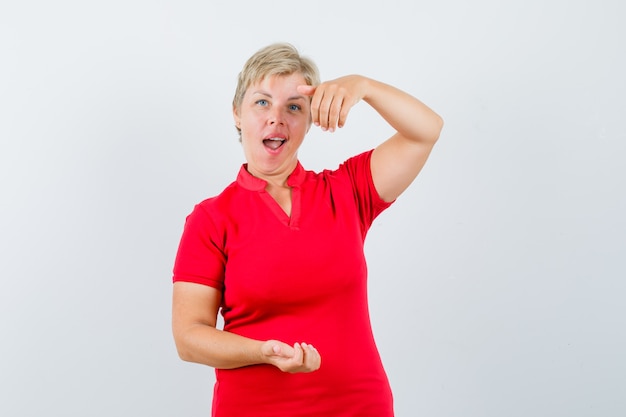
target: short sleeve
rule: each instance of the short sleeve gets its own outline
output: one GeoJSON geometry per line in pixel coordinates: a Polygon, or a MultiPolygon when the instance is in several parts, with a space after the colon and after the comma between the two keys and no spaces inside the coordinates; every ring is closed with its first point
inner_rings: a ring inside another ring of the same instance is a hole
{"type": "Polygon", "coordinates": [[[197,283],[213,287],[221,291],[224,289],[224,275],[226,259],[223,249],[223,234],[214,220],[202,203],[195,207],[191,214],[187,216],[175,260],[173,272],[173,282],[181,281],[197,283]]]}
{"type": "Polygon", "coordinates": [[[380,196],[377,191],[374,184],[371,171],[371,157],[373,150],[369,150],[346,160],[337,170],[338,173],[345,173],[350,179],[352,186],[355,200],[357,204],[364,233],[370,227],[376,217],[393,203],[384,201],[380,196]]]}

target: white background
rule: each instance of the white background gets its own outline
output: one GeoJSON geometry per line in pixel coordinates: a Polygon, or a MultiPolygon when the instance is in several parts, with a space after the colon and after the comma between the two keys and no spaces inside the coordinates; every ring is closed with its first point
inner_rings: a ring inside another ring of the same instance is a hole
{"type": "MultiPolygon", "coordinates": [[[[214,371],[178,360],[170,332],[171,270],[184,219],[198,201],[218,192],[234,179],[243,157],[229,111],[237,73],[249,55],[272,41],[289,41],[317,62],[325,79],[356,72],[396,85],[423,100],[444,117],[446,124],[440,140],[420,177],[392,208],[379,217],[368,237],[371,313],[378,344],[394,390],[397,415],[439,417],[626,416],[626,220],[625,118],[626,114],[626,7],[622,1],[386,1],[374,4],[360,2],[156,1],[88,1],[2,1],[0,12],[0,416],[208,416],[214,371]]],[[[353,110],[344,129],[332,135],[313,128],[299,155],[307,169],[334,168],[348,156],[373,147],[392,133],[363,102],[353,110]]]]}

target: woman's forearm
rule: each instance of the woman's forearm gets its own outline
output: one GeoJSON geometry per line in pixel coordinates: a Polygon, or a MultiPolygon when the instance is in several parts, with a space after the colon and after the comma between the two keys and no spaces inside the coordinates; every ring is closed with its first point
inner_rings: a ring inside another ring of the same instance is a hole
{"type": "Polygon", "coordinates": [[[274,366],[284,372],[293,373],[304,373],[316,371],[321,366],[321,357],[315,346],[305,343],[296,343],[292,346],[276,340],[258,341],[215,328],[204,324],[195,324],[182,331],[174,331],[176,344],[179,355],[183,360],[207,365],[219,369],[231,369],[254,365],[265,364],[274,366]]]}
{"type": "Polygon", "coordinates": [[[175,332],[176,345],[180,358],[186,361],[204,364],[219,369],[231,369],[245,366],[268,363],[262,352],[263,342],[251,339],[218,329],[208,325],[200,324],[193,324],[183,331],[175,332]]]}

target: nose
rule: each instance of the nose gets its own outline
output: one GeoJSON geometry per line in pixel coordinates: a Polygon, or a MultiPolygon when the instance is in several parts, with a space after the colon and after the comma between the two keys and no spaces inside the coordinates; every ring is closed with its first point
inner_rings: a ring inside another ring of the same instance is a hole
{"type": "Polygon", "coordinates": [[[273,125],[277,124],[280,125],[284,124],[284,116],[283,112],[280,108],[276,107],[274,107],[270,112],[268,119],[268,123],[269,125],[273,125]]]}

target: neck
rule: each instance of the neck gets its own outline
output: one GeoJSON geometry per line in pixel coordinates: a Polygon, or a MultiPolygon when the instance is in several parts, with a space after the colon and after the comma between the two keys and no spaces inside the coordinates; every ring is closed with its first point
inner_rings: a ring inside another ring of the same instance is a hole
{"type": "Polygon", "coordinates": [[[278,174],[267,174],[261,173],[251,169],[248,166],[248,172],[253,176],[260,179],[264,180],[267,184],[267,188],[272,187],[282,188],[283,187],[287,188],[287,181],[291,172],[287,174],[282,173],[278,174]]]}
{"type": "Polygon", "coordinates": [[[298,164],[296,159],[291,167],[290,165],[287,169],[283,169],[279,171],[271,172],[261,172],[248,165],[247,169],[250,174],[267,182],[267,188],[289,188],[287,182],[289,177],[293,172],[298,164]]]}

